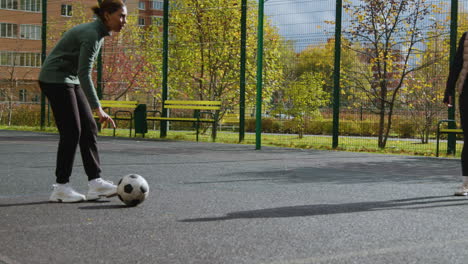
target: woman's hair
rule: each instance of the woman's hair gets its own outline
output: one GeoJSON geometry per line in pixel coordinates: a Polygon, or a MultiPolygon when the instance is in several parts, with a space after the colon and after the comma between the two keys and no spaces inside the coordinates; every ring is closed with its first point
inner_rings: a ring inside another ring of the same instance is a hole
{"type": "Polygon", "coordinates": [[[99,3],[93,7],[91,8],[95,15],[102,19],[103,20],[105,20],[104,15],[105,12],[111,14],[117,11],[125,6],[125,4],[123,0],[102,0],[100,4],[99,3]]]}

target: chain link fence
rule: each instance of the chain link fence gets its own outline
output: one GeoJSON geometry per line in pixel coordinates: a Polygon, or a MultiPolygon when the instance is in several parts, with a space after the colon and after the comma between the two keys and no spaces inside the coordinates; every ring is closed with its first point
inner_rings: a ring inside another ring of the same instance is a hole
{"type": "MultiPolygon", "coordinates": [[[[447,109],[442,102],[449,66],[450,53],[454,46],[451,37],[455,28],[457,38],[468,29],[467,15],[468,1],[458,1],[457,27],[453,27],[452,4],[456,1],[444,0],[435,1],[425,0],[391,1],[345,0],[342,5],[340,83],[339,119],[334,121],[334,104],[337,78],[334,72],[337,53],[335,49],[337,0],[267,0],[265,4],[265,15],[263,53],[262,132],[263,144],[310,148],[332,149],[334,126],[339,125],[338,149],[366,151],[391,151],[434,156],[437,122],[448,117],[447,109]]],[[[254,140],[258,57],[258,1],[226,0],[209,1],[191,0],[169,1],[168,26],[168,39],[164,42],[164,1],[127,1],[130,15],[124,32],[107,39],[103,51],[102,77],[98,84],[102,98],[116,100],[137,100],[148,105],[149,110],[160,110],[163,99],[198,100],[222,100],[223,109],[219,119],[220,136],[239,133],[240,114],[244,115],[245,138],[247,142],[254,140]]],[[[17,96],[8,101],[5,95],[7,81],[3,81],[0,96],[0,125],[38,125],[38,99],[32,95],[27,101],[16,91],[17,96]],[[34,112],[32,120],[21,118],[29,111],[34,112]]],[[[72,16],[66,22],[49,20],[47,44],[51,48],[65,28],[92,20],[89,1],[75,1],[72,16]]],[[[177,130],[191,129],[185,125],[173,123],[170,129],[177,130]]],[[[443,140],[440,151],[446,152],[447,143],[443,140]]],[[[152,124],[149,129],[158,131],[160,124],[152,124]]],[[[462,142],[458,141],[457,150],[461,149],[462,142]]]]}

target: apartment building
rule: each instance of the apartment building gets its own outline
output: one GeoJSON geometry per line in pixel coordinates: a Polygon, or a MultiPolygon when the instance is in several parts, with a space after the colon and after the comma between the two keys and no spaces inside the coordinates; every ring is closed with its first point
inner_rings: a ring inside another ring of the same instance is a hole
{"type": "MultiPolygon", "coordinates": [[[[40,98],[40,92],[37,82],[41,64],[42,34],[42,0],[0,0],[0,103],[5,101],[22,102],[38,102],[40,98]]],[[[91,7],[96,4],[97,0],[47,0],[48,44],[54,41],[49,40],[58,37],[53,35],[60,34],[60,29],[69,19],[73,19],[73,9],[78,5],[91,7]]],[[[130,14],[138,14],[138,22],[140,26],[147,26],[153,24],[162,25],[163,5],[163,0],[156,1],[142,0],[128,0],[126,3],[130,14]]],[[[92,17],[91,10],[88,15],[92,17]]],[[[48,49],[53,48],[48,45],[48,49]]]]}
{"type": "MultiPolygon", "coordinates": [[[[0,0],[0,102],[6,101],[21,102],[38,102],[40,98],[40,91],[37,84],[37,80],[41,64],[42,36],[42,0],[0,0]]],[[[47,2],[47,19],[50,24],[58,25],[62,25],[73,16],[73,5],[78,2],[91,6],[97,2],[93,0],[82,0],[78,1],[66,0],[53,0],[47,2]]]]}
{"type": "MultiPolygon", "coordinates": [[[[148,0],[141,0],[139,1],[138,2],[138,7],[137,7],[139,11],[138,23],[141,27],[142,26],[146,27],[150,25],[162,26],[163,20],[163,0],[158,0],[154,1],[148,0]]],[[[129,6],[129,10],[130,12],[130,8],[129,6]]]]}

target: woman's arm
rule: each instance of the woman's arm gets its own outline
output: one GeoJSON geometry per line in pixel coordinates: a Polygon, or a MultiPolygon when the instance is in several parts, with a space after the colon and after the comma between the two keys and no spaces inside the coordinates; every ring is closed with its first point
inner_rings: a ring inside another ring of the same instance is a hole
{"type": "Polygon", "coordinates": [[[103,41],[91,40],[83,40],[80,46],[80,51],[78,61],[78,70],[77,72],[81,87],[86,95],[89,103],[92,109],[100,107],[99,99],[95,88],[92,79],[92,73],[93,65],[101,47],[103,41]]]}

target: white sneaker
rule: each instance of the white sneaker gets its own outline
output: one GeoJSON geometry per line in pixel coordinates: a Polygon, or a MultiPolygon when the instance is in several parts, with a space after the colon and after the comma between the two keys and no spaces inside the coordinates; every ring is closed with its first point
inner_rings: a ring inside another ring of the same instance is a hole
{"type": "Polygon", "coordinates": [[[97,200],[102,197],[106,197],[108,198],[117,195],[117,186],[112,183],[113,182],[102,180],[104,179],[98,178],[93,180],[92,180],[88,182],[89,189],[87,195],[87,200],[91,201],[93,200],[97,200]]]}
{"type": "Polygon", "coordinates": [[[462,184],[462,186],[453,194],[456,196],[467,196],[468,194],[468,185],[464,184],[462,184]]]}
{"type": "Polygon", "coordinates": [[[50,202],[56,202],[71,203],[85,201],[86,197],[84,195],[77,192],[71,187],[69,183],[65,184],[54,184],[53,187],[54,189],[49,199],[50,202]]]}

